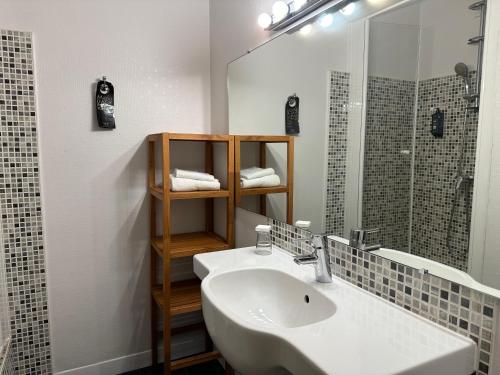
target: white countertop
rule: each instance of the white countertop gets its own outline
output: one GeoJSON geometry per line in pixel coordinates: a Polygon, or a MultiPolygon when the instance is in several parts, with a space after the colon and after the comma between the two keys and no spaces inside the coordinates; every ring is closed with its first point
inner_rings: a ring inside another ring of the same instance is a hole
{"type": "MultiPolygon", "coordinates": [[[[336,277],[331,284],[315,283],[313,266],[297,266],[289,254],[276,248],[270,256],[257,256],[252,247],[195,255],[194,260],[194,271],[199,278],[203,279],[202,288],[214,276],[224,272],[255,268],[269,268],[284,272],[311,285],[334,302],[337,308],[335,314],[325,320],[309,325],[287,329],[269,326],[264,329],[250,320],[242,320],[235,315],[232,306],[217,306],[226,318],[251,331],[274,335],[293,348],[295,355],[313,363],[318,367],[319,373],[332,374],[432,374],[469,375],[475,371],[475,345],[473,341],[436,324],[336,277]]],[[[209,296],[216,304],[218,296],[209,296]]]]}

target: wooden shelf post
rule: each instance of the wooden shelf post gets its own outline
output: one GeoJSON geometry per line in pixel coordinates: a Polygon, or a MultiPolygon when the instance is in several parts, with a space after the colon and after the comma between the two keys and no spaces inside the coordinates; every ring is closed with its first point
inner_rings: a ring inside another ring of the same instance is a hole
{"type": "Polygon", "coordinates": [[[173,370],[213,360],[220,357],[220,353],[212,350],[210,336],[206,336],[207,351],[184,358],[172,360],[171,345],[171,335],[197,328],[206,331],[205,325],[171,328],[171,320],[172,316],[201,310],[201,302],[200,281],[196,279],[172,283],[171,278],[171,259],[186,257],[205,252],[226,250],[234,247],[234,137],[227,135],[161,133],[150,135],[148,139],[148,181],[150,196],[150,256],[151,318],[152,360],[154,366],[158,365],[158,347],[159,339],[158,328],[160,311],[163,323],[163,334],[164,375],[170,375],[173,370]],[[225,143],[227,148],[227,188],[215,191],[171,192],[169,172],[171,167],[170,158],[171,148],[169,143],[182,141],[199,142],[205,143],[205,172],[214,174],[214,142],[225,143]],[[171,201],[180,199],[205,199],[205,216],[206,220],[204,232],[171,234],[171,201]],[[226,237],[222,238],[214,232],[214,198],[223,198],[227,201],[226,218],[226,237]],[[157,186],[156,165],[157,146],[161,146],[161,186],[157,186]],[[163,219],[162,234],[157,234],[157,205],[159,201],[162,205],[161,215],[163,219]],[[161,285],[158,285],[157,271],[160,258],[162,263],[161,285]]]}

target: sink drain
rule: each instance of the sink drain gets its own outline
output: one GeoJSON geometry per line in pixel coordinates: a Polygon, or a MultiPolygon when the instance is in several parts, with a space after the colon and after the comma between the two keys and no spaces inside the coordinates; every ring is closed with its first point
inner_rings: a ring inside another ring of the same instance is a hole
{"type": "Polygon", "coordinates": [[[309,303],[310,300],[308,295],[305,295],[304,297],[304,301],[307,303],[309,303]]]}

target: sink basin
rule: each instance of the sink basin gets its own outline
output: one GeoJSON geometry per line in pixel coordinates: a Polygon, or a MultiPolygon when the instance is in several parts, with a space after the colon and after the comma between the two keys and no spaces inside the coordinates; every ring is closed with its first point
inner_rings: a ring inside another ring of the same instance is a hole
{"type": "Polygon", "coordinates": [[[193,264],[195,273],[202,279],[202,308],[207,329],[215,345],[229,363],[242,375],[272,375],[293,374],[322,375],[326,374],[373,375],[401,374],[412,375],[436,374],[445,375],[469,375],[475,371],[475,345],[473,341],[403,309],[334,276],[331,284],[316,283],[313,267],[296,265],[289,254],[276,249],[268,256],[255,255],[253,247],[232,250],[195,255],[193,264]]]}
{"type": "Polygon", "coordinates": [[[273,326],[291,328],[312,324],[330,317],[335,313],[336,308],[334,303],[309,285],[283,272],[270,269],[248,269],[223,273],[211,278],[205,288],[209,288],[218,298],[218,302],[228,306],[233,314],[239,318],[260,326],[273,326]]]}

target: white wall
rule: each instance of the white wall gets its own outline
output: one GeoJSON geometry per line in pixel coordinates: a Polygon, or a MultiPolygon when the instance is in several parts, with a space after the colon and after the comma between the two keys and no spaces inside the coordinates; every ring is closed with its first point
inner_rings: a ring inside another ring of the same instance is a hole
{"type": "Polygon", "coordinates": [[[51,337],[54,371],[58,372],[103,361],[111,361],[98,368],[85,368],[78,373],[119,373],[137,365],[146,365],[149,353],[149,311],[148,196],[146,192],[146,134],[163,131],[210,132],[210,99],[209,5],[207,0],[75,0],[71,1],[1,0],[0,5],[1,28],[34,31],[43,201],[45,220],[51,337]],[[97,131],[93,114],[94,82],[104,74],[115,85],[117,129],[113,131],[97,131]],[[113,362],[117,357],[141,354],[128,360],[113,362]]]}
{"type": "Polygon", "coordinates": [[[468,7],[473,3],[469,0],[428,0],[422,2],[420,6],[421,34],[421,49],[419,73],[420,80],[455,74],[454,67],[457,62],[465,62],[472,70],[476,70],[477,50],[477,45],[467,45],[467,39],[479,35],[479,11],[469,11],[468,7]]]}
{"type": "Polygon", "coordinates": [[[399,7],[394,10],[386,12],[370,20],[369,33],[369,59],[368,72],[369,76],[383,77],[404,80],[416,80],[418,60],[420,24],[420,5],[417,3],[403,7],[399,7]]]}

